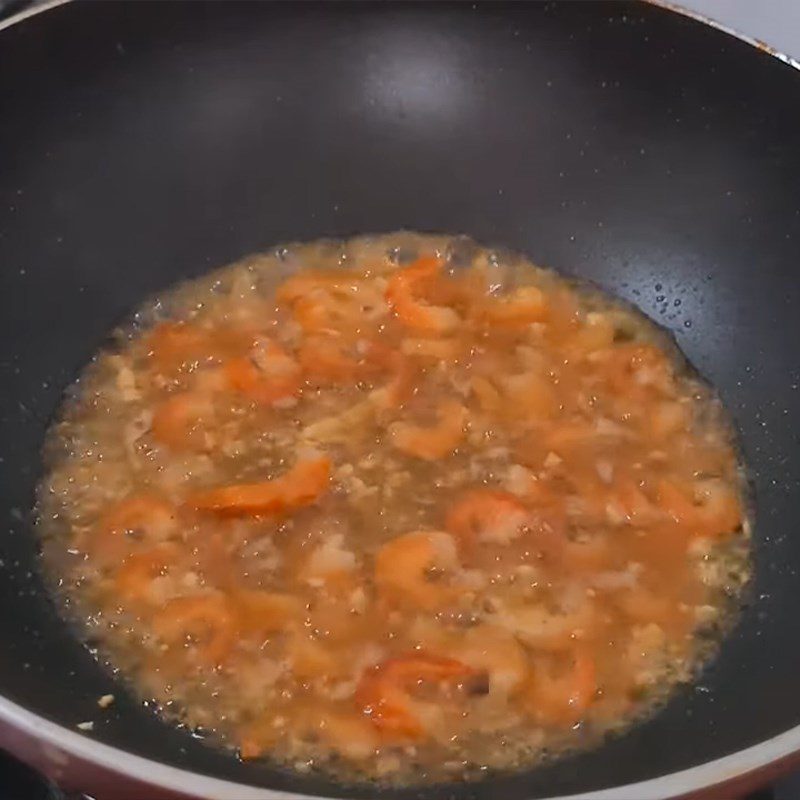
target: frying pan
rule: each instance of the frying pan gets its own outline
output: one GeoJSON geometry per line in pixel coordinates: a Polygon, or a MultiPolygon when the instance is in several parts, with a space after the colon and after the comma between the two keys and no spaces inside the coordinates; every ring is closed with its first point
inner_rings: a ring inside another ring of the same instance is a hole
{"type": "Polygon", "coordinates": [[[662,798],[697,792],[786,759],[800,749],[800,578],[800,357],[800,74],[768,53],[664,8],[617,2],[525,4],[213,4],[108,2],[54,6],[0,31],[0,562],[0,742],[75,788],[132,798],[182,791],[199,797],[252,798],[299,796],[455,799],[563,797],[662,798]],[[714,663],[652,719],[594,750],[521,774],[491,777],[482,783],[402,790],[348,787],[255,764],[243,764],[185,732],[166,726],[103,669],[62,621],[42,585],[29,518],[44,431],[63,392],[112,327],[146,296],[174,282],[283,241],[404,228],[462,233],[524,252],[536,261],[589,279],[629,301],[673,332],[690,361],[719,389],[738,426],[756,497],[755,576],[751,600],[714,663]],[[101,712],[96,699],[113,692],[115,705],[101,712]]]}

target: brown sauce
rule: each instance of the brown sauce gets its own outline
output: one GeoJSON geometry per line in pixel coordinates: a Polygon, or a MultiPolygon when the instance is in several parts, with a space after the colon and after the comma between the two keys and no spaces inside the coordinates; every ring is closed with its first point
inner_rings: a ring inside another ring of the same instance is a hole
{"type": "Polygon", "coordinates": [[[747,525],[740,472],[729,426],[713,393],[687,370],[674,346],[638,312],[527,263],[451,238],[398,234],[298,246],[246,260],[176,289],[139,313],[137,323],[87,369],[51,435],[48,473],[39,493],[46,566],[107,661],[170,718],[205,728],[244,758],[268,757],[302,770],[321,769],[342,778],[408,782],[478,776],[483,769],[527,767],[547,752],[583,747],[650,712],[707,657],[748,575],[747,525]]]}

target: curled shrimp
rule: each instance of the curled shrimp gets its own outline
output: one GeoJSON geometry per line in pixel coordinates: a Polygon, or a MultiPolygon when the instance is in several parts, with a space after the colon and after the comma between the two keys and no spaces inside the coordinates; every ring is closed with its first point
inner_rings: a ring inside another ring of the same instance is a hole
{"type": "Polygon", "coordinates": [[[178,524],[175,510],[172,505],[154,494],[144,492],[132,495],[116,504],[102,515],[93,532],[90,541],[90,548],[93,554],[105,562],[118,563],[129,553],[138,546],[145,546],[149,547],[169,539],[177,532],[178,524]]]}
{"type": "Polygon", "coordinates": [[[437,460],[451,454],[464,437],[464,427],[468,418],[467,409],[455,400],[445,400],[439,404],[437,412],[437,423],[432,426],[424,426],[402,421],[394,423],[388,428],[393,446],[405,454],[429,461],[437,460]]]}
{"type": "Polygon", "coordinates": [[[302,370],[297,361],[275,342],[267,340],[259,343],[249,356],[243,356],[229,360],[225,365],[224,370],[229,388],[260,404],[268,405],[296,396],[300,391],[302,379],[302,370]]]}
{"type": "Polygon", "coordinates": [[[474,541],[504,544],[519,536],[529,520],[529,513],[523,504],[512,493],[485,488],[477,488],[466,492],[448,512],[445,527],[451,534],[464,541],[474,541]]]}
{"type": "Polygon", "coordinates": [[[194,644],[194,650],[199,660],[208,665],[214,666],[224,661],[235,643],[237,624],[236,617],[229,601],[226,596],[219,593],[179,597],[171,600],[153,616],[153,631],[168,647],[183,646],[191,639],[198,639],[194,644]]]}
{"type": "Polygon", "coordinates": [[[477,673],[464,663],[453,659],[417,653],[388,659],[362,676],[355,693],[355,702],[381,732],[391,737],[418,739],[427,734],[424,707],[432,705],[415,700],[412,694],[413,688],[423,683],[433,683],[441,687],[458,687],[477,673]]]}
{"type": "Polygon", "coordinates": [[[419,259],[408,267],[395,273],[389,281],[386,292],[386,297],[400,322],[410,328],[431,334],[447,334],[456,329],[461,323],[461,319],[455,310],[445,306],[430,305],[418,298],[427,282],[428,284],[439,275],[440,261],[432,256],[419,259]]]}
{"type": "Polygon", "coordinates": [[[380,597],[394,604],[407,604],[428,610],[442,607],[453,601],[458,595],[456,588],[446,584],[434,574],[435,570],[451,570],[458,566],[456,543],[449,534],[439,531],[417,531],[402,535],[383,545],[376,555],[374,578],[380,597]]]}
{"type": "Polygon", "coordinates": [[[313,503],[328,488],[331,468],[330,460],[324,457],[299,462],[282,476],[273,480],[247,484],[237,484],[193,493],[188,498],[187,503],[198,510],[213,512],[225,516],[254,516],[284,512],[313,503]]]}
{"type": "Polygon", "coordinates": [[[192,391],[188,391],[172,395],[157,405],[153,414],[151,429],[153,437],[159,442],[174,450],[200,450],[207,449],[208,444],[203,430],[205,423],[213,419],[214,409],[212,401],[206,394],[192,391]]]}

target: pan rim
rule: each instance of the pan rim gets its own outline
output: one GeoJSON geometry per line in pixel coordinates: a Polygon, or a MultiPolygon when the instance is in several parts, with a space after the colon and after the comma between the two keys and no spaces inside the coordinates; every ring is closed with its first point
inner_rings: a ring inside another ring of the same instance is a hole
{"type": "MultiPolygon", "coordinates": [[[[156,788],[196,797],[200,800],[324,800],[324,797],[265,788],[214,777],[173,766],[99,742],[50,720],[0,695],[0,720],[38,741],[46,755],[50,747],[95,766],[156,788]]],[[[666,800],[717,787],[777,764],[800,752],[800,724],[748,747],[698,765],[641,781],[578,794],[551,796],[543,800],[666,800]]],[[[781,52],[762,41],[669,0],[646,0],[649,4],[697,21],[739,40],[799,71],[800,60],[781,52]]],[[[0,32],[32,17],[66,4],[72,0],[47,0],[0,21],[0,32]]]]}
{"type": "Polygon", "coordinates": [[[768,55],[795,69],[800,70],[800,60],[778,50],[762,40],[747,34],[694,10],[690,9],[679,3],[674,3],[669,0],[645,0],[650,4],[663,9],[695,20],[746,43],[763,53],[768,55]]]}
{"type": "MultiPolygon", "coordinates": [[[[670,0],[644,0],[647,4],[693,19],[739,40],[795,69],[800,70],[800,60],[780,51],[763,41],[688,8],[678,3],[670,2],[670,0]]],[[[0,31],[8,28],[29,18],[73,1],[74,0],[46,0],[41,3],[12,15],[4,20],[0,21],[0,31]]]]}
{"type": "MultiPolygon", "coordinates": [[[[64,754],[80,759],[105,770],[153,787],[204,800],[325,800],[325,796],[301,794],[255,786],[210,776],[166,764],[99,742],[47,719],[0,695],[0,719],[40,742],[45,753],[49,746],[64,754]]],[[[696,766],[641,781],[578,794],[550,796],[541,800],[663,800],[682,797],[698,791],[711,789],[779,763],[800,751],[800,724],[782,733],[746,748],[696,766]]],[[[63,760],[57,756],[52,757],[63,765],[63,760]]]]}

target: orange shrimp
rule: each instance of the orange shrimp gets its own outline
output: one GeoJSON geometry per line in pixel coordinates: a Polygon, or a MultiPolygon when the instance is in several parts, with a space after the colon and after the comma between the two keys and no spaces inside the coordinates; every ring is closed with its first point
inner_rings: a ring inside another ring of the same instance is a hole
{"type": "Polygon", "coordinates": [[[325,491],[329,484],[331,463],[327,456],[299,462],[282,476],[271,481],[247,484],[238,484],[192,493],[187,500],[188,504],[199,510],[213,512],[226,516],[253,516],[280,513],[311,504],[325,491]]]}
{"type": "Polygon", "coordinates": [[[439,405],[437,414],[438,420],[434,426],[421,426],[406,422],[397,422],[392,424],[389,429],[392,445],[405,454],[429,461],[437,460],[451,454],[464,437],[464,427],[468,418],[468,413],[465,407],[455,400],[444,400],[439,405]]]}
{"type": "Polygon", "coordinates": [[[419,653],[388,659],[363,675],[355,692],[355,702],[368,717],[380,732],[390,737],[417,739],[424,737],[426,731],[420,710],[421,704],[412,697],[413,688],[424,682],[451,687],[458,686],[477,674],[474,669],[457,660],[419,653]]]}
{"type": "Polygon", "coordinates": [[[526,508],[512,493],[485,488],[478,488],[467,491],[448,512],[445,527],[452,534],[463,541],[471,541],[476,540],[503,544],[518,536],[529,520],[530,515],[526,508]]]}
{"type": "Polygon", "coordinates": [[[114,580],[115,586],[119,594],[125,599],[132,602],[152,599],[150,595],[152,587],[152,581],[164,573],[174,562],[179,553],[178,546],[170,542],[166,542],[157,545],[147,550],[132,554],[127,558],[117,571],[114,580]]]}
{"type": "Polygon", "coordinates": [[[153,437],[159,442],[176,451],[187,450],[203,450],[208,448],[203,428],[214,416],[214,408],[210,398],[205,394],[190,391],[171,395],[157,405],[154,412],[151,427],[153,437]]]}
{"type": "Polygon", "coordinates": [[[449,534],[439,531],[416,531],[394,538],[381,547],[376,556],[374,579],[380,598],[393,604],[407,604],[427,610],[443,607],[457,598],[458,590],[432,575],[434,569],[446,570],[456,568],[458,564],[455,541],[449,534]]]}
{"type": "Polygon", "coordinates": [[[178,524],[175,508],[166,501],[151,493],[144,492],[127,497],[102,515],[91,536],[90,547],[92,554],[105,563],[118,563],[129,553],[140,545],[150,546],[164,541],[177,534],[178,524]]]}
{"type": "Polygon", "coordinates": [[[440,269],[440,261],[432,256],[419,259],[408,267],[395,273],[390,279],[386,292],[386,298],[401,323],[410,328],[432,334],[446,334],[455,330],[461,324],[461,319],[457,312],[446,306],[429,305],[418,298],[424,287],[438,276],[440,269]]]}
{"type": "Polygon", "coordinates": [[[168,647],[185,646],[190,638],[197,637],[199,641],[195,643],[194,650],[199,660],[210,666],[214,666],[222,662],[230,652],[235,643],[237,624],[236,616],[227,597],[218,593],[173,598],[154,615],[152,625],[154,632],[168,647]]]}
{"type": "Polygon", "coordinates": [[[245,356],[232,359],[226,363],[224,369],[229,387],[259,404],[268,405],[297,395],[301,389],[302,370],[299,364],[276,343],[272,341],[262,341],[249,357],[245,356]]]}

